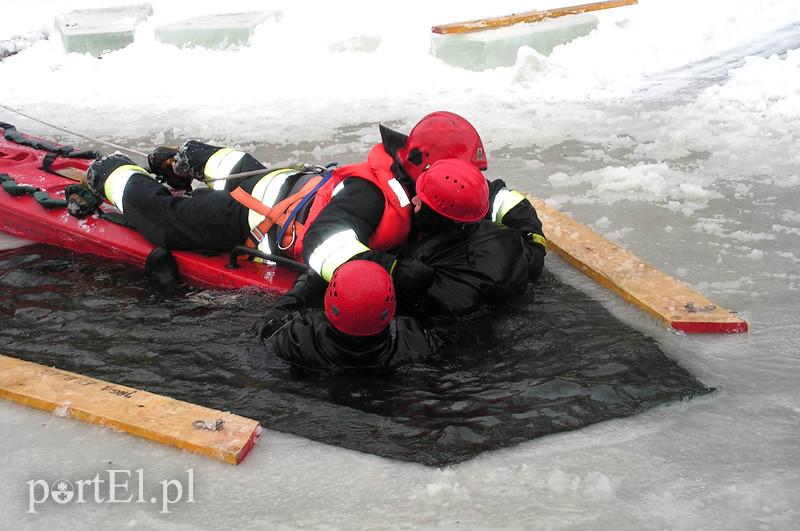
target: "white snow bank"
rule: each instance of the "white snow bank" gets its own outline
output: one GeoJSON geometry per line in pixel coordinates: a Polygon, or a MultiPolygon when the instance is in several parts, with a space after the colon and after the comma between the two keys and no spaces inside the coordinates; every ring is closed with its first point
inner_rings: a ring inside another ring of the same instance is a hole
{"type": "MultiPolygon", "coordinates": [[[[0,64],[0,78],[15,80],[0,86],[0,101],[89,133],[141,138],[172,127],[181,135],[202,135],[204,125],[229,140],[281,142],[330,136],[338,125],[394,120],[406,128],[428,110],[445,107],[471,116],[492,141],[503,143],[520,135],[516,127],[501,135],[515,119],[505,111],[514,107],[529,117],[549,118],[545,103],[565,99],[575,101],[628,94],[646,74],[694,61],[800,17],[800,4],[787,0],[750,3],[644,0],[637,6],[602,12],[600,27],[590,35],[558,49],[547,59],[522,51],[516,66],[485,72],[471,72],[448,66],[428,55],[430,28],[433,24],[528,10],[533,6],[521,1],[439,3],[410,0],[397,8],[352,0],[337,2],[273,2],[268,7],[285,13],[281,23],[267,22],[257,30],[252,46],[238,51],[182,50],[154,41],[153,27],[187,17],[221,11],[217,1],[205,0],[190,4],[153,0],[154,16],[139,28],[134,45],[98,59],[64,52],[58,38],[41,44],[0,64]],[[374,51],[332,51],[336,44],[354,39],[373,39],[378,34],[381,42],[374,51]]],[[[44,1],[19,4],[0,21],[0,36],[52,21],[55,14],[72,9],[110,5],[98,0],[44,1]]],[[[264,8],[261,1],[232,0],[223,7],[229,12],[264,8]]]]}

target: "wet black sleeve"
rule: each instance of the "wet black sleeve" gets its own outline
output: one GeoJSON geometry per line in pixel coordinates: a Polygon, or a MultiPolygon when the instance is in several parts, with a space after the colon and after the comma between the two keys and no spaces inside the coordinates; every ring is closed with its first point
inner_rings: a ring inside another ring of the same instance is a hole
{"type": "Polygon", "coordinates": [[[322,370],[334,368],[332,361],[327,358],[317,342],[317,329],[324,324],[319,312],[293,312],[287,319],[286,324],[279,329],[271,338],[276,354],[282,359],[295,366],[310,370],[322,370]]]}
{"type": "Polygon", "coordinates": [[[383,215],[385,199],[382,193],[376,185],[364,179],[356,178],[349,178],[344,181],[343,189],[333,197],[331,201],[320,213],[307,230],[304,238],[303,249],[304,262],[308,263],[310,256],[317,247],[333,234],[349,229],[354,230],[359,240],[366,245],[378,226],[383,215]]]}
{"type": "Polygon", "coordinates": [[[317,274],[313,271],[309,271],[299,276],[292,288],[287,293],[280,297],[273,307],[288,312],[299,310],[303,308],[323,308],[324,294],[328,284],[317,274]]]}
{"type": "Polygon", "coordinates": [[[444,341],[440,336],[427,329],[415,318],[408,316],[397,316],[395,320],[395,330],[394,341],[391,358],[387,362],[387,366],[394,367],[426,358],[438,351],[443,345],[444,341]]]}

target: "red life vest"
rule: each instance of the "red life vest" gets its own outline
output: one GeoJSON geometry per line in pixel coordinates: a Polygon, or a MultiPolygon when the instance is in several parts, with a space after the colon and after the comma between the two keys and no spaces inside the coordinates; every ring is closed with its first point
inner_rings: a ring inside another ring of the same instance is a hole
{"type": "MultiPolygon", "coordinates": [[[[367,243],[370,249],[382,251],[405,245],[410,231],[413,211],[408,194],[400,183],[394,176],[391,170],[393,159],[384,149],[383,144],[376,144],[370,151],[367,162],[344,166],[336,169],[329,180],[316,194],[304,224],[308,228],[320,213],[330,202],[337,186],[348,178],[361,178],[373,183],[382,191],[385,200],[383,214],[379,224],[367,243]]],[[[303,241],[299,240],[294,247],[294,259],[303,262],[303,241]]]]}

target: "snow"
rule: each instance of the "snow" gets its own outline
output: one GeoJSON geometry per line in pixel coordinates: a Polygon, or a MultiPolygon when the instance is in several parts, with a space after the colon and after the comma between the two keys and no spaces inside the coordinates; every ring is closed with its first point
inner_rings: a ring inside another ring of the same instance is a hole
{"type": "MultiPolygon", "coordinates": [[[[5,402],[0,407],[0,511],[4,528],[31,529],[95,526],[130,528],[421,528],[665,529],[796,529],[800,524],[800,337],[797,264],[800,223],[800,50],[786,50],[785,42],[800,43],[800,4],[796,0],[730,1],[641,0],[639,6],[600,13],[598,30],[545,56],[522,49],[514,66],[475,73],[446,65],[428,55],[431,25],[546,7],[515,0],[452,3],[409,0],[396,10],[382,2],[270,2],[268,8],[283,11],[283,19],[257,28],[252,47],[237,51],[179,50],[154,40],[154,26],[220,10],[211,0],[188,3],[153,0],[154,16],[139,28],[134,45],[98,59],[64,52],[57,37],[0,62],[0,102],[85,134],[148,148],[167,139],[197,136],[257,149],[269,144],[290,145],[275,157],[356,157],[377,140],[377,121],[405,131],[426,112],[443,108],[467,115],[480,130],[489,152],[490,174],[544,198],[726,307],[739,311],[752,325],[748,335],[701,337],[671,333],[550,255],[548,266],[604,303],[616,316],[657,339],[669,355],[719,391],[710,396],[495,452],[447,470],[430,469],[330,447],[285,434],[267,432],[248,460],[237,468],[5,402]],[[112,466],[121,469],[142,468],[160,480],[193,467],[198,501],[163,516],[150,506],[124,505],[45,506],[38,515],[27,515],[26,481],[92,475],[112,466]]],[[[43,0],[15,5],[0,18],[0,40],[48,25],[59,12],[128,2],[43,0]]],[[[53,136],[53,131],[0,109],[0,118],[31,132],[53,136]]],[[[263,2],[231,0],[224,5],[227,12],[265,9],[263,2]]]]}

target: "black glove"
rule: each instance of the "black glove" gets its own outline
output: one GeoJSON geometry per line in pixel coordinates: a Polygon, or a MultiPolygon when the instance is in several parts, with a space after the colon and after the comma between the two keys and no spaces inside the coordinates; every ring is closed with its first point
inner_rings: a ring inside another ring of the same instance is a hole
{"type": "Polygon", "coordinates": [[[312,270],[308,272],[300,275],[291,289],[276,303],[276,307],[280,307],[292,311],[303,308],[312,307],[322,307],[325,290],[327,289],[328,284],[322,277],[312,270]]]}
{"type": "Polygon", "coordinates": [[[272,307],[253,325],[252,331],[259,339],[264,340],[268,339],[273,335],[287,322],[291,312],[281,308],[272,307]]]}
{"type": "Polygon", "coordinates": [[[162,177],[164,182],[174,189],[180,190],[191,191],[192,177],[186,174],[177,174],[173,165],[178,150],[168,147],[159,147],[148,155],[148,163],[150,171],[162,177]]]}
{"type": "Polygon", "coordinates": [[[188,140],[177,149],[173,166],[174,170],[177,174],[186,176],[191,179],[204,180],[204,168],[210,157],[222,148],[193,140],[188,140]]]}
{"type": "Polygon", "coordinates": [[[322,307],[324,294],[327,284],[320,276],[313,271],[309,271],[298,278],[292,288],[275,303],[254,326],[253,330],[260,339],[268,339],[290,319],[290,313],[309,307],[322,307]]]}
{"type": "Polygon", "coordinates": [[[530,282],[535,282],[540,277],[544,267],[544,260],[546,253],[545,247],[541,244],[533,240],[532,235],[528,234],[528,235],[523,236],[524,250],[528,263],[528,274],[530,282]]]}
{"type": "Polygon", "coordinates": [[[406,258],[402,259],[398,259],[392,274],[396,292],[399,299],[411,299],[423,295],[434,281],[435,275],[434,269],[426,264],[414,258],[406,258]]]}
{"type": "Polygon", "coordinates": [[[87,169],[86,174],[86,182],[90,189],[96,194],[101,197],[105,197],[104,192],[105,183],[109,176],[118,168],[125,165],[136,165],[131,159],[126,156],[119,153],[115,153],[93,161],[87,169]]]}

